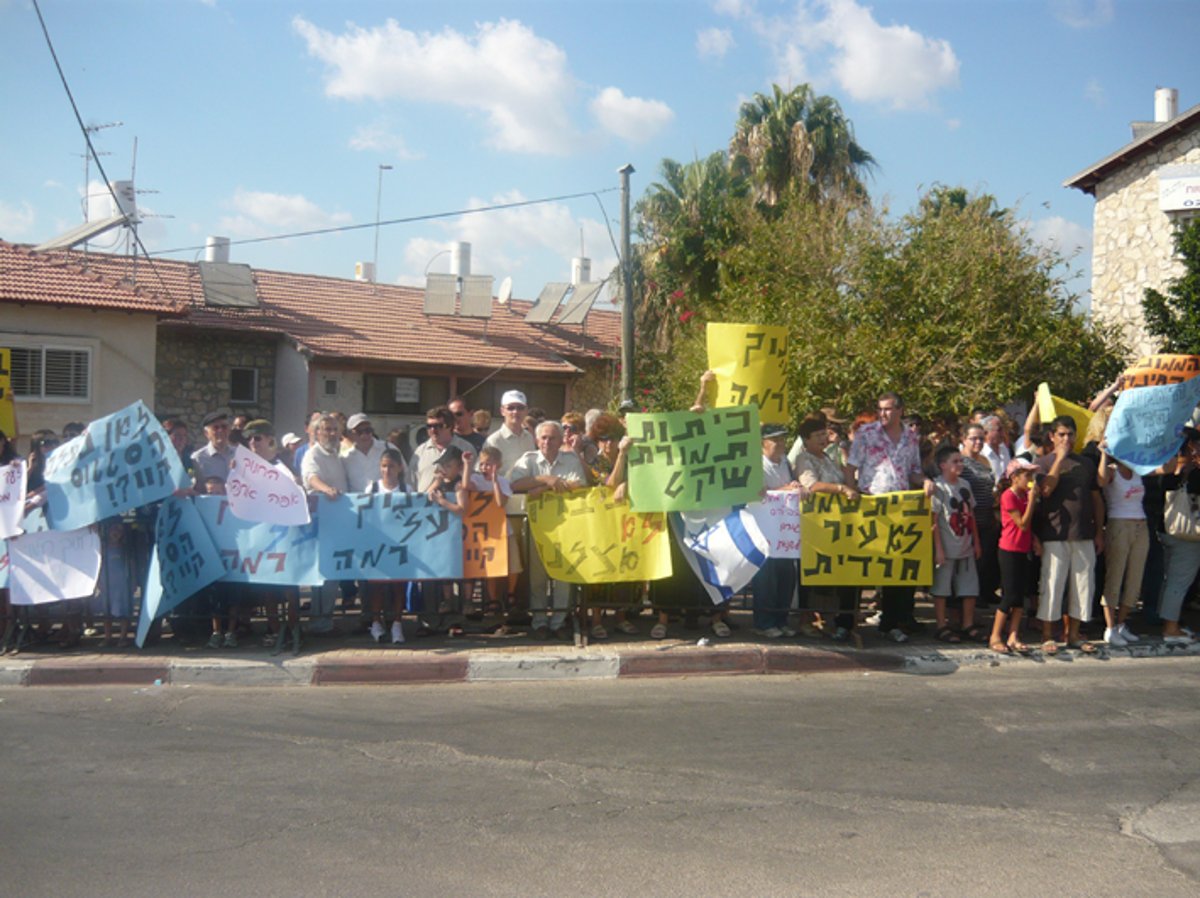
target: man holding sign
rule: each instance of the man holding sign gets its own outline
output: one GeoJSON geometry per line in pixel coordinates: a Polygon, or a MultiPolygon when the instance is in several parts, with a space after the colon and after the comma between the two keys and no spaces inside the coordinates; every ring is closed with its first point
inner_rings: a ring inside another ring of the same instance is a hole
{"type": "MultiPolygon", "coordinates": [[[[579,457],[572,453],[562,452],[563,433],[559,422],[547,421],[538,426],[535,434],[538,450],[524,454],[509,473],[513,492],[532,496],[547,491],[564,492],[587,486],[587,477],[579,457]]],[[[533,637],[547,639],[552,631],[557,637],[565,637],[563,626],[565,622],[569,587],[564,583],[550,579],[540,556],[534,551],[530,560],[531,609],[544,608],[543,599],[548,601],[553,613],[548,619],[545,611],[535,611],[533,615],[533,637]]]]}
{"type": "MultiPolygon", "coordinates": [[[[932,482],[925,477],[921,467],[919,443],[916,433],[903,426],[903,402],[896,392],[885,392],[878,400],[878,420],[863,425],[857,432],[851,446],[848,468],[856,479],[860,492],[873,495],[923,488],[927,496],[932,493],[932,482]]],[[[913,587],[885,586],[880,589],[881,616],[878,630],[896,643],[906,642],[908,637],[903,628],[916,625],[913,613],[915,598],[913,587]]]]}

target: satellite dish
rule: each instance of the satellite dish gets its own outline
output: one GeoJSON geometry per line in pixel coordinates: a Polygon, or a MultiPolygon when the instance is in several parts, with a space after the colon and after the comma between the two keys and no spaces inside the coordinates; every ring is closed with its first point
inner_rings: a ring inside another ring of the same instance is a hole
{"type": "Polygon", "coordinates": [[[507,277],[501,282],[497,296],[497,302],[502,305],[506,305],[512,297],[512,277],[507,277]]]}

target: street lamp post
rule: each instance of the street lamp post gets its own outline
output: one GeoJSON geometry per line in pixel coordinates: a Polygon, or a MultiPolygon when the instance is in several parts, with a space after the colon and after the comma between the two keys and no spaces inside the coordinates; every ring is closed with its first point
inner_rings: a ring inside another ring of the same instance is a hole
{"type": "Polygon", "coordinates": [[[634,171],[632,164],[627,164],[618,170],[620,177],[621,203],[621,264],[624,299],[622,306],[621,377],[621,398],[620,409],[624,412],[632,411],[636,406],[633,395],[634,387],[633,371],[634,365],[634,316],[632,283],[633,273],[630,238],[630,176],[634,171]]]}
{"type": "Polygon", "coordinates": [[[378,276],[379,232],[380,225],[381,209],[382,180],[384,172],[392,170],[393,166],[389,164],[379,164],[378,169],[377,200],[376,207],[374,245],[372,277],[372,282],[377,284],[378,276]]]}

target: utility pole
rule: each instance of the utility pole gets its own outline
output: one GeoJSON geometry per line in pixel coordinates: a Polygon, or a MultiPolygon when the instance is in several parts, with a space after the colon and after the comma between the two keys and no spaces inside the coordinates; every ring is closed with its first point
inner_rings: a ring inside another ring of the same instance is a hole
{"type": "Polygon", "coordinates": [[[374,244],[373,265],[371,280],[374,284],[378,282],[378,270],[379,234],[381,207],[382,181],[384,172],[392,170],[393,166],[389,164],[379,164],[378,169],[377,200],[376,208],[374,244]]]}
{"type": "Polygon", "coordinates": [[[624,299],[622,306],[621,377],[621,411],[627,413],[635,410],[633,375],[634,367],[634,317],[633,272],[630,235],[630,176],[635,170],[631,163],[619,168],[621,199],[621,262],[624,299]]]}

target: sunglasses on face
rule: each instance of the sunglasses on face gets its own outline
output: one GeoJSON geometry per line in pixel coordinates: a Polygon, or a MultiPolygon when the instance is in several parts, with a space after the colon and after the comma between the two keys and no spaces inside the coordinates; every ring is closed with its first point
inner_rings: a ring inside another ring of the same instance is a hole
{"type": "Polygon", "coordinates": [[[441,422],[427,422],[426,426],[428,430],[437,430],[441,429],[447,425],[441,422]]]}
{"type": "Polygon", "coordinates": [[[525,405],[516,404],[514,405],[509,405],[504,407],[504,410],[514,412],[518,412],[526,410],[527,406],[525,405]]]}

